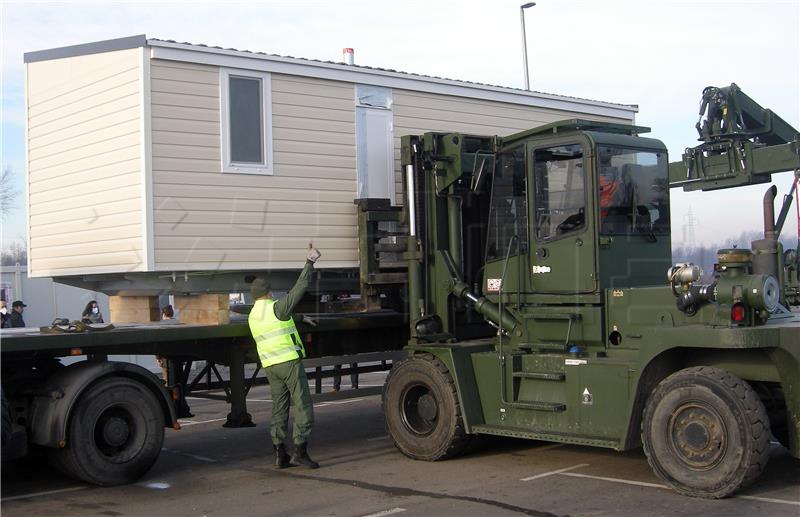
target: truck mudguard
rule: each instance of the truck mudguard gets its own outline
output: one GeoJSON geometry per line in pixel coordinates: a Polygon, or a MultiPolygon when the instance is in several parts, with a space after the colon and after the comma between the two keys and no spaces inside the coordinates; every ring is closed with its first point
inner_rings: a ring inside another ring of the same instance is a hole
{"type": "Polygon", "coordinates": [[[84,361],[67,366],[48,379],[39,391],[35,393],[31,406],[30,443],[56,448],[65,446],[67,427],[72,409],[75,403],[86,389],[100,378],[115,376],[127,377],[140,383],[153,392],[161,407],[164,415],[164,426],[174,428],[177,424],[177,416],[171,399],[160,381],[150,372],[140,366],[130,363],[107,361],[84,361]]]}

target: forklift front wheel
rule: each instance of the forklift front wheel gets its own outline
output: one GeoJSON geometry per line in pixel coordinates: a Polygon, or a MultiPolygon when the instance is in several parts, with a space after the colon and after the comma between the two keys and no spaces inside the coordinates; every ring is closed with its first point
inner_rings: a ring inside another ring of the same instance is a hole
{"type": "Polygon", "coordinates": [[[702,366],[683,369],[669,376],[658,385],[650,397],[644,412],[642,428],[642,440],[648,461],[656,474],[680,493],[694,497],[717,498],[727,497],[754,481],[761,473],[767,462],[770,431],[767,413],[755,391],[744,381],[721,369],[702,366]]]}
{"type": "Polygon", "coordinates": [[[431,354],[419,354],[395,364],[387,378],[383,395],[383,408],[388,431],[398,449],[405,455],[414,459],[432,461],[453,457],[461,453],[469,443],[470,436],[465,433],[459,403],[453,378],[445,365],[431,354]]]}

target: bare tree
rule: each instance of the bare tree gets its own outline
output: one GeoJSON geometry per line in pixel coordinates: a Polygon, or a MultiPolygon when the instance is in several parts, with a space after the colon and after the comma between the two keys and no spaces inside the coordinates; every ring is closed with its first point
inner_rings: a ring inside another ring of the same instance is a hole
{"type": "Polygon", "coordinates": [[[0,220],[4,220],[9,215],[13,208],[13,204],[16,199],[18,192],[13,183],[14,172],[10,167],[6,166],[0,172],[0,220]]]}

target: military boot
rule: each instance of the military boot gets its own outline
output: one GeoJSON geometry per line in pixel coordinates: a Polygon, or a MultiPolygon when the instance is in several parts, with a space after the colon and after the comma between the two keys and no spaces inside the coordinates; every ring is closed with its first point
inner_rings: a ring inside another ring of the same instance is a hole
{"type": "Polygon", "coordinates": [[[307,449],[307,443],[295,444],[295,449],[290,461],[292,465],[296,465],[303,466],[313,469],[319,468],[319,464],[311,459],[308,454],[307,449]]]}
{"type": "Polygon", "coordinates": [[[273,445],[275,453],[275,469],[282,469],[286,468],[290,466],[289,456],[286,451],[284,444],[273,445]]]}

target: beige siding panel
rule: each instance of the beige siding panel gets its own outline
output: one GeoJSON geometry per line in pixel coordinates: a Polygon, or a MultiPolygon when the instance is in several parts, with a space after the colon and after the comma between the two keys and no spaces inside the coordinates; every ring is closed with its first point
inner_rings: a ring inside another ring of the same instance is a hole
{"type": "Polygon", "coordinates": [[[210,134],[219,136],[219,124],[202,120],[186,120],[163,118],[156,115],[159,113],[157,106],[152,106],[152,131],[172,132],[181,134],[184,133],[193,133],[210,134]]]}
{"type": "Polygon", "coordinates": [[[29,158],[35,159],[54,154],[62,153],[83,145],[87,138],[97,141],[125,135],[138,130],[140,121],[137,113],[132,110],[128,116],[121,115],[118,122],[111,122],[107,120],[100,120],[96,122],[96,128],[79,128],[80,132],[66,138],[62,133],[52,133],[36,139],[37,145],[29,149],[29,158]]]}
{"type": "Polygon", "coordinates": [[[355,266],[356,211],[353,203],[355,188],[355,138],[354,89],[352,84],[271,74],[273,165],[273,175],[221,173],[219,105],[219,70],[215,67],[154,61],[152,79],[154,227],[157,269],[204,269],[247,267],[279,267],[283,260],[295,268],[301,265],[308,239],[330,239],[331,248],[344,250],[333,258],[326,252],[326,265],[355,266]]]}
{"type": "Polygon", "coordinates": [[[83,198],[98,200],[104,195],[113,191],[140,186],[140,175],[138,171],[133,173],[123,174],[114,177],[97,179],[88,182],[63,184],[59,186],[47,185],[53,182],[40,182],[37,186],[37,191],[30,190],[30,204],[47,203],[60,200],[72,202],[74,199],[83,198]]]}
{"type": "Polygon", "coordinates": [[[155,80],[179,80],[185,82],[204,84],[216,85],[218,82],[217,72],[211,70],[201,69],[193,69],[166,67],[159,65],[151,67],[151,78],[155,80]]]}
{"type": "Polygon", "coordinates": [[[197,120],[211,122],[218,124],[220,118],[219,107],[211,109],[203,108],[159,105],[157,109],[159,117],[170,119],[187,120],[197,120]]]}
{"type": "MultiPolygon", "coordinates": [[[[76,197],[67,198],[60,196],[53,196],[55,199],[46,202],[42,201],[35,203],[31,202],[30,207],[30,215],[37,215],[56,212],[78,208],[93,208],[99,205],[131,200],[137,200],[141,205],[140,186],[136,185],[135,187],[129,187],[117,188],[102,194],[102,201],[99,201],[97,195],[87,196],[80,195],[76,197]],[[69,203],[65,203],[65,199],[69,199],[69,203]]],[[[35,228],[31,227],[31,234],[35,236],[35,228]]],[[[93,216],[87,216],[88,219],[93,216]]]]}
{"type": "Polygon", "coordinates": [[[210,97],[204,97],[185,95],[178,93],[151,92],[151,103],[155,106],[168,106],[194,108],[211,109],[219,109],[218,99],[210,97]]]}
{"type": "Polygon", "coordinates": [[[318,97],[327,97],[332,99],[343,100],[349,99],[352,107],[354,100],[354,87],[352,84],[318,80],[312,79],[305,81],[291,79],[286,76],[273,76],[272,88],[273,92],[283,92],[318,97]]]}
{"type": "Polygon", "coordinates": [[[274,139],[273,144],[273,149],[277,156],[278,153],[295,154],[303,154],[320,155],[328,157],[332,156],[353,158],[353,143],[349,142],[342,144],[338,143],[318,142],[299,141],[295,139],[274,139]]]}
{"type": "Polygon", "coordinates": [[[293,116],[277,114],[273,113],[273,130],[277,133],[278,129],[282,128],[302,130],[313,130],[334,133],[338,133],[342,135],[352,134],[355,145],[355,121],[337,121],[318,119],[301,118],[293,116]]]}
{"type": "Polygon", "coordinates": [[[100,156],[113,156],[116,152],[139,146],[133,139],[139,136],[139,130],[137,129],[109,138],[104,135],[98,135],[88,144],[85,139],[82,145],[76,144],[72,148],[61,153],[47,153],[37,158],[29,157],[29,167],[35,167],[39,169],[45,169],[56,166],[66,166],[74,162],[81,162],[89,158],[100,156]]]}
{"type": "MultiPolygon", "coordinates": [[[[280,176],[267,176],[252,174],[236,174],[226,173],[226,186],[220,188],[238,188],[256,191],[277,190],[291,191],[293,189],[301,190],[307,188],[308,178],[299,178],[280,176]]],[[[168,174],[160,174],[156,185],[184,185],[188,192],[195,188],[211,188],[220,187],[218,173],[172,172],[168,174]]],[[[324,178],[315,178],[314,183],[314,189],[319,191],[344,192],[352,193],[354,186],[352,181],[324,178]]]]}
{"type": "Polygon", "coordinates": [[[105,188],[120,188],[125,183],[133,185],[137,183],[140,172],[138,160],[132,160],[115,166],[99,169],[82,171],[70,175],[72,181],[70,185],[58,184],[54,181],[41,179],[30,183],[29,190],[30,194],[38,194],[46,192],[60,191],[64,196],[75,192],[75,190],[64,190],[74,186],[81,195],[97,192],[97,188],[89,188],[90,185],[96,184],[105,188]],[[120,183],[115,183],[118,179],[120,183]]]}
{"type": "Polygon", "coordinates": [[[153,92],[173,93],[185,95],[201,96],[205,97],[214,98],[218,98],[218,86],[214,85],[199,83],[195,83],[179,80],[152,79],[151,83],[153,92]]]}
{"type": "Polygon", "coordinates": [[[136,220],[132,225],[128,219],[127,223],[115,228],[95,229],[89,232],[83,231],[68,235],[60,234],[41,235],[37,236],[39,243],[37,253],[48,253],[50,257],[59,256],[67,256],[71,255],[68,251],[73,247],[91,245],[92,252],[117,251],[125,249],[131,249],[131,245],[137,244],[135,238],[121,238],[120,235],[124,235],[128,232],[135,231],[135,227],[141,223],[136,220]]]}
{"type": "Polygon", "coordinates": [[[219,148],[219,134],[187,133],[178,133],[167,131],[152,131],[152,141],[153,145],[159,144],[174,145],[178,145],[219,148]]]}
{"type": "Polygon", "coordinates": [[[140,207],[139,199],[128,199],[96,206],[74,208],[70,205],[62,210],[35,214],[31,215],[31,224],[44,232],[53,224],[68,224],[76,228],[84,228],[93,225],[99,218],[112,217],[124,214],[128,218],[135,217],[140,207]]]}
{"type": "MultiPolygon", "coordinates": [[[[285,249],[286,245],[282,242],[266,241],[265,248],[254,250],[245,250],[234,247],[229,249],[217,247],[210,249],[189,248],[180,250],[156,250],[156,261],[165,269],[194,269],[213,270],[220,269],[222,265],[232,269],[239,268],[252,268],[267,269],[284,268],[299,269],[305,261],[305,253],[298,253],[307,249],[307,242],[293,249],[285,249]]],[[[347,245],[342,248],[324,248],[324,261],[319,261],[321,267],[323,262],[329,267],[343,267],[349,264],[357,264],[357,248],[353,239],[352,245],[347,245]]]]}
{"type": "Polygon", "coordinates": [[[300,146],[307,145],[314,143],[336,144],[349,146],[351,154],[356,144],[354,134],[346,133],[336,133],[328,131],[323,131],[315,129],[294,129],[290,128],[276,127],[273,119],[273,137],[274,145],[279,145],[279,142],[287,141],[300,146]]]}
{"type": "MultiPolygon", "coordinates": [[[[254,226],[263,227],[270,226],[274,229],[279,229],[278,225],[287,227],[287,231],[296,232],[297,228],[291,227],[312,225],[319,226],[324,225],[326,229],[344,226],[354,229],[352,214],[327,214],[323,212],[307,210],[303,212],[279,213],[274,212],[281,206],[273,202],[266,206],[267,210],[259,211],[245,211],[234,208],[229,210],[215,211],[208,210],[201,212],[182,209],[170,210],[160,209],[154,223],[168,223],[172,225],[189,225],[198,226],[190,231],[202,231],[201,225],[227,225],[231,227],[245,226],[249,229],[254,226]]],[[[209,228],[204,234],[213,229],[209,228]]]]}
{"type": "MultiPolygon", "coordinates": [[[[227,178],[241,177],[260,178],[270,178],[276,175],[245,175],[233,173],[220,173],[220,162],[216,160],[203,160],[164,158],[155,157],[154,162],[160,167],[157,182],[169,182],[173,172],[184,172],[218,174],[225,174],[227,178]]],[[[278,164],[281,177],[334,179],[349,180],[355,182],[356,174],[353,169],[346,168],[324,167],[293,164],[278,164]]],[[[225,183],[239,181],[226,178],[225,183]]],[[[215,176],[214,181],[219,182],[219,178],[215,176]]],[[[354,184],[352,190],[356,189],[354,184]]]]}
{"type": "Polygon", "coordinates": [[[355,117],[353,108],[348,110],[336,109],[324,109],[316,107],[282,104],[277,104],[273,103],[273,116],[282,116],[294,118],[301,118],[317,120],[348,122],[355,125],[355,117]]]}
{"type": "Polygon", "coordinates": [[[247,241],[242,247],[249,248],[262,248],[263,244],[260,239],[251,239],[255,232],[266,234],[271,238],[286,238],[286,243],[295,242],[297,234],[303,234],[301,240],[306,239],[299,249],[308,244],[306,237],[312,237],[322,245],[323,242],[336,243],[343,238],[353,238],[357,236],[357,228],[353,226],[334,226],[326,225],[324,221],[318,220],[316,224],[297,225],[283,224],[240,223],[228,224],[212,223],[192,224],[181,221],[174,223],[156,223],[156,231],[170,232],[170,236],[162,238],[159,249],[183,249],[190,239],[201,236],[205,242],[216,242],[224,244],[234,239],[243,239],[247,241]],[[213,233],[215,237],[206,237],[213,233]]]}
{"type": "Polygon", "coordinates": [[[38,171],[36,175],[30,178],[30,185],[45,180],[52,180],[69,176],[72,174],[94,171],[100,174],[104,173],[100,171],[131,170],[140,167],[139,147],[134,146],[116,152],[111,156],[97,156],[89,157],[85,160],[77,161],[63,164],[38,171]]]}
{"type": "Polygon", "coordinates": [[[162,221],[174,217],[173,213],[178,213],[200,218],[213,217],[218,213],[229,214],[225,217],[230,218],[232,213],[239,214],[256,213],[258,217],[264,218],[264,214],[277,214],[290,217],[295,214],[302,213],[309,213],[326,215],[331,214],[345,214],[352,220],[356,213],[356,205],[316,200],[300,202],[283,199],[275,200],[225,199],[188,198],[175,196],[176,197],[156,197],[153,204],[158,210],[156,214],[156,221],[163,217],[162,221]]]}
{"type": "Polygon", "coordinates": [[[243,188],[235,186],[207,186],[172,184],[158,184],[153,186],[157,197],[188,197],[214,199],[220,198],[260,200],[282,200],[291,199],[300,202],[336,202],[346,204],[352,204],[354,199],[354,192],[307,189],[243,188]]]}
{"type": "Polygon", "coordinates": [[[45,99],[30,97],[29,115],[32,123],[39,117],[47,116],[51,118],[57,118],[65,112],[77,112],[83,105],[100,105],[138,92],[138,63],[131,68],[118,74],[104,78],[62,94],[57,94],[45,99]],[[96,98],[96,102],[86,102],[96,98]]]}
{"type": "Polygon", "coordinates": [[[141,48],[36,62],[27,64],[27,99],[30,274],[35,277],[55,274],[143,270],[146,266],[142,222],[142,119],[141,48]]]}
{"type": "Polygon", "coordinates": [[[123,115],[139,117],[139,101],[138,96],[128,96],[116,102],[95,106],[74,114],[61,118],[40,123],[34,126],[29,126],[29,136],[38,143],[38,139],[47,136],[56,139],[63,139],[65,134],[74,136],[89,132],[103,125],[110,126],[115,123],[124,121],[128,117],[123,115]]]}
{"type": "Polygon", "coordinates": [[[103,92],[93,95],[88,94],[84,96],[78,97],[62,105],[53,107],[48,106],[48,109],[31,109],[30,116],[31,125],[36,125],[49,120],[56,120],[83,112],[83,111],[96,106],[105,106],[106,104],[123,103],[127,97],[135,97],[139,95],[139,81],[137,77],[132,77],[127,83],[103,92]]]}
{"type": "MultiPolygon", "coordinates": [[[[125,272],[140,271],[145,267],[144,258],[140,250],[131,248],[127,250],[118,252],[94,253],[85,257],[78,255],[67,257],[36,257],[33,248],[31,258],[40,264],[41,272],[36,274],[42,276],[57,276],[69,274],[88,274],[94,272],[125,272]]],[[[87,247],[84,245],[74,251],[79,252],[87,247]]]]}
{"type": "Polygon", "coordinates": [[[288,93],[277,91],[272,91],[272,97],[274,109],[278,106],[284,105],[308,108],[321,109],[326,111],[331,110],[337,110],[345,112],[349,117],[353,117],[354,102],[352,98],[348,99],[340,99],[329,97],[322,97],[318,96],[293,93],[288,93]]]}
{"type": "Polygon", "coordinates": [[[175,145],[160,143],[153,143],[152,148],[152,155],[154,159],[159,158],[168,158],[198,160],[206,160],[212,162],[209,166],[210,169],[219,171],[220,150],[218,146],[214,147],[194,145],[175,145]]]}

